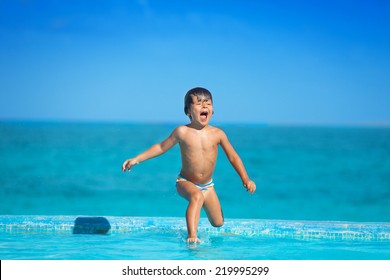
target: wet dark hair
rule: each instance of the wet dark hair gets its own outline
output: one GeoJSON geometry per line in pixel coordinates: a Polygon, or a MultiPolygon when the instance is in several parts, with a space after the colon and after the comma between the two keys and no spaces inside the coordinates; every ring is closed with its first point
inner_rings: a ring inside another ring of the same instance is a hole
{"type": "Polygon", "coordinates": [[[200,87],[195,87],[187,92],[184,99],[184,111],[186,115],[188,115],[190,106],[193,103],[192,96],[200,97],[203,96],[212,101],[212,94],[207,89],[200,87]]]}

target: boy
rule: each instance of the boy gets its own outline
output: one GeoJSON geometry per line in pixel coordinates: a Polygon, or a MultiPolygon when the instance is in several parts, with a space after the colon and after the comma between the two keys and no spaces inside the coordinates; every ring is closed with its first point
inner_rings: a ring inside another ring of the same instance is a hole
{"type": "Polygon", "coordinates": [[[200,217],[200,209],[204,209],[211,224],[216,227],[223,226],[224,219],[219,200],[213,186],[212,175],[215,167],[218,149],[220,144],[228,159],[240,177],[244,186],[251,194],[255,191],[256,187],[255,183],[250,180],[243,164],[240,158],[228,140],[224,132],[220,129],[209,125],[209,122],[213,114],[212,94],[206,89],[198,87],[188,91],[185,97],[185,105],[184,109],[185,113],[190,119],[190,123],[176,128],[169,137],[160,143],[153,145],[149,149],[133,158],[126,160],[122,166],[122,171],[130,170],[134,165],[146,160],[161,155],[178,143],[180,146],[182,165],[181,170],[176,182],[176,187],[179,195],[187,199],[189,203],[186,212],[186,220],[188,233],[187,242],[201,242],[197,237],[197,230],[200,217]]]}

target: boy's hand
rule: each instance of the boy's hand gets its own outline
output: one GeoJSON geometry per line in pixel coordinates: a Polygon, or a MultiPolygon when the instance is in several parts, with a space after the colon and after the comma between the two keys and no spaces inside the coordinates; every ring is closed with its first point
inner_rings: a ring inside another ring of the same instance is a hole
{"type": "Polygon", "coordinates": [[[256,185],[252,180],[248,180],[248,181],[243,184],[243,185],[247,190],[249,192],[252,194],[254,193],[256,189],[256,185]]]}
{"type": "Polygon", "coordinates": [[[122,170],[124,173],[127,169],[128,170],[130,171],[133,166],[139,164],[139,162],[135,159],[129,159],[125,161],[122,166],[122,170]]]}

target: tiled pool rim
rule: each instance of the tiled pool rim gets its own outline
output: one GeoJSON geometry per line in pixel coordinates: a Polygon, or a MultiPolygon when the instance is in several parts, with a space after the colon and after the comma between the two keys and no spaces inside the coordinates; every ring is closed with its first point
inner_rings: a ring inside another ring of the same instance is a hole
{"type": "MultiPolygon", "coordinates": [[[[227,219],[223,227],[215,228],[210,225],[207,219],[201,218],[199,225],[199,233],[205,233],[213,235],[224,234],[246,236],[257,236],[275,238],[314,239],[350,240],[373,241],[390,241],[390,223],[376,222],[362,222],[326,221],[304,221],[282,220],[238,219],[227,219]]],[[[0,233],[19,234],[72,234],[74,230],[75,222],[78,217],[95,217],[82,215],[74,216],[52,216],[30,215],[0,215],[0,233]]],[[[116,216],[105,216],[104,218],[109,221],[110,227],[108,234],[129,234],[135,232],[144,232],[155,231],[159,232],[180,231],[186,231],[185,219],[181,217],[146,217],[116,216]]]]}

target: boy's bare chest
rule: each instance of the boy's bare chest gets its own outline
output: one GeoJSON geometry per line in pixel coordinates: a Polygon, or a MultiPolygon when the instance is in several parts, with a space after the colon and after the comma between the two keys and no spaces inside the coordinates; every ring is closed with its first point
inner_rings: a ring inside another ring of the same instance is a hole
{"type": "Polygon", "coordinates": [[[205,135],[191,135],[193,136],[186,137],[182,142],[182,147],[186,149],[188,151],[196,151],[209,152],[216,151],[218,148],[218,143],[217,139],[214,138],[216,137],[212,137],[205,135]]]}

